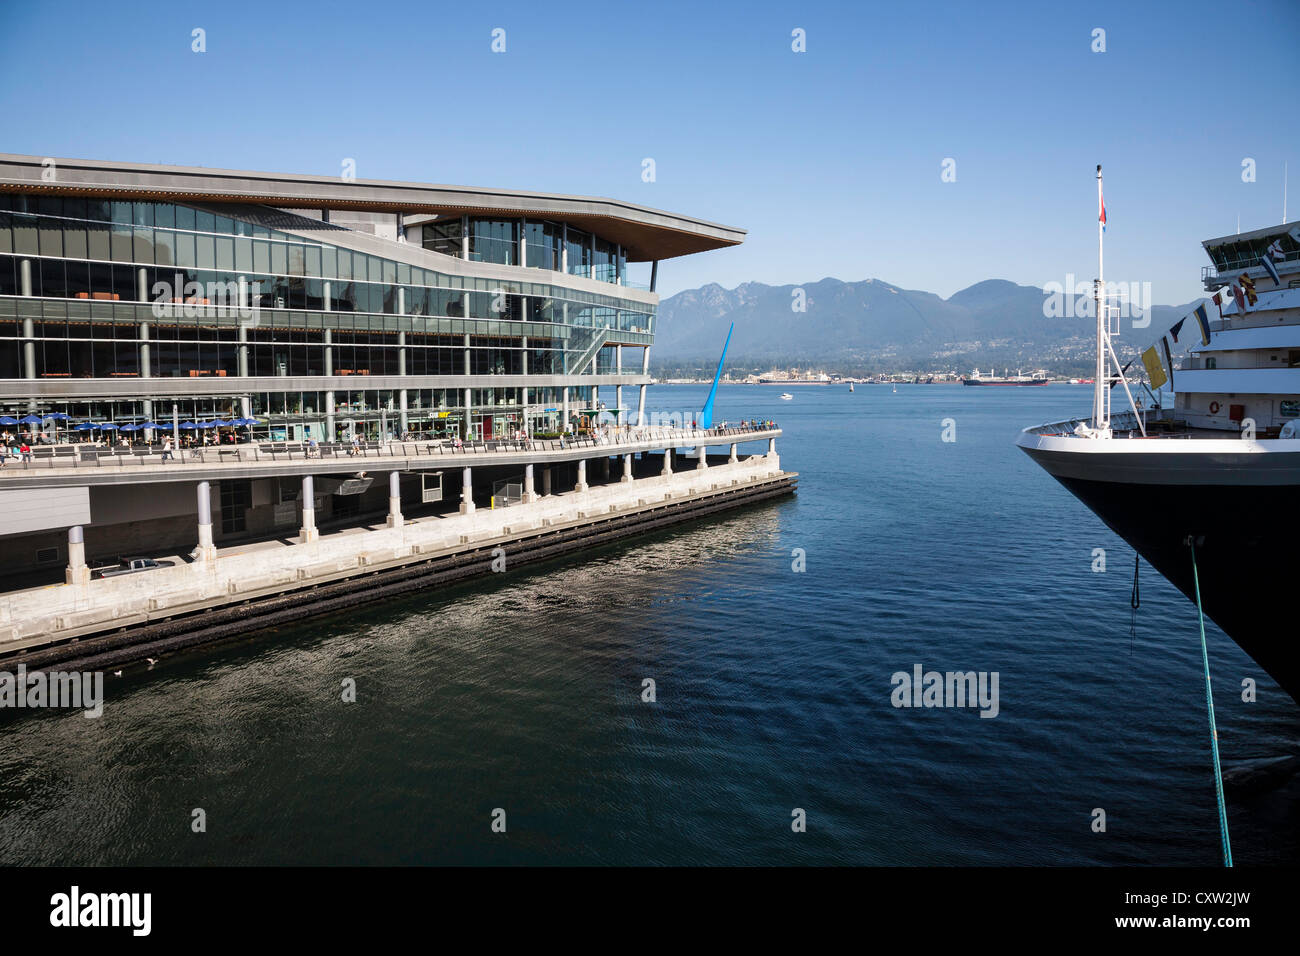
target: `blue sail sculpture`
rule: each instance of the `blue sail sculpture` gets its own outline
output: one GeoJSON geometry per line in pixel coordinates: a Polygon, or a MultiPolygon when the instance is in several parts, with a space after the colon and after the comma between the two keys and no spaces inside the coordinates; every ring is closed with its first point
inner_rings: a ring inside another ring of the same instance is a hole
{"type": "Polygon", "coordinates": [[[710,391],[699,417],[699,427],[705,429],[712,428],[713,409],[718,386],[724,363],[726,353],[734,326],[732,322],[728,332],[710,391]]]}

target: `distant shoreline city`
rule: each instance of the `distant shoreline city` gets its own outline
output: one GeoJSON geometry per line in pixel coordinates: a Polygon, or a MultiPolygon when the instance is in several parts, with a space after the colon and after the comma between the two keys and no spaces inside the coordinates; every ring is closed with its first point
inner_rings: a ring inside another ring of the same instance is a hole
{"type": "MultiPolygon", "coordinates": [[[[858,384],[963,384],[966,380],[992,377],[1045,379],[1048,384],[1092,384],[1092,379],[1079,375],[1061,375],[1041,368],[1027,369],[989,369],[986,373],[977,368],[967,372],[957,372],[950,369],[940,370],[884,372],[864,375],[852,375],[818,369],[772,369],[759,373],[735,374],[723,373],[721,384],[744,385],[799,385],[816,386],[858,384]]],[[[682,385],[706,385],[711,383],[712,376],[669,375],[654,378],[657,384],[682,385]]]]}

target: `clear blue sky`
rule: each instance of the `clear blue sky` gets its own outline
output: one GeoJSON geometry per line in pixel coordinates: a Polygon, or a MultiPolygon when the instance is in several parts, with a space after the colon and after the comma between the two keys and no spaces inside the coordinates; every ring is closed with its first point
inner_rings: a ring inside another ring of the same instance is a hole
{"type": "Polygon", "coordinates": [[[755,280],[776,284],[873,277],[946,295],[986,277],[1036,284],[1095,274],[1095,163],[1106,164],[1108,278],[1152,282],[1155,302],[1182,303],[1199,294],[1200,239],[1280,221],[1283,161],[1296,166],[1290,218],[1300,218],[1300,133],[1295,98],[1300,5],[1291,0],[1234,3],[938,4],[701,3],[305,3],[267,0],[256,3],[4,3],[0,8],[0,152],[334,174],[350,156],[360,177],[524,188],[611,196],[749,229],[744,246],[668,262],[661,269],[661,291],[755,280]],[[491,53],[491,30],[506,29],[506,53],[491,53]],[[807,31],[807,53],[791,52],[791,30],[807,31]],[[206,30],[207,53],[190,51],[194,27],[206,30]],[[944,158],[956,159],[956,183],[939,181],[944,158]],[[1257,161],[1257,182],[1241,182],[1244,157],[1257,161]],[[645,156],[658,165],[654,184],[640,180],[645,156]],[[1090,51],[1096,27],[1106,29],[1106,53],[1090,51]]]}

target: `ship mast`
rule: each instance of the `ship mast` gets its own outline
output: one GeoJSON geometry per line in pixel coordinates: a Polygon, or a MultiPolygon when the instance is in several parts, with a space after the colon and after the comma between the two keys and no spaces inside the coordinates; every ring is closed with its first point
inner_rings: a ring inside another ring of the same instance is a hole
{"type": "Polygon", "coordinates": [[[1120,330],[1111,328],[1111,319],[1121,314],[1117,306],[1112,310],[1104,282],[1104,203],[1102,191],[1102,166],[1097,164],[1097,177],[1099,208],[1098,221],[1098,275],[1094,287],[1097,327],[1097,352],[1094,385],[1094,404],[1091,430],[1084,427],[1084,432],[1093,438],[1106,439],[1112,437],[1111,422],[1111,387],[1115,384],[1122,385],[1131,407],[1137,428],[1142,436],[1146,436],[1145,425],[1135,403],[1125,375],[1114,349],[1112,338],[1120,330]],[[1111,362],[1115,370],[1111,374],[1111,362]]]}
{"type": "Polygon", "coordinates": [[[1104,406],[1108,391],[1104,382],[1106,369],[1105,354],[1106,347],[1105,338],[1106,311],[1103,293],[1104,285],[1104,225],[1101,214],[1103,208],[1102,179],[1102,167],[1098,163],[1096,174],[1099,206],[1098,223],[1098,276],[1094,284],[1095,313],[1097,324],[1097,347],[1094,389],[1093,429],[1100,432],[1110,428],[1104,406]]]}

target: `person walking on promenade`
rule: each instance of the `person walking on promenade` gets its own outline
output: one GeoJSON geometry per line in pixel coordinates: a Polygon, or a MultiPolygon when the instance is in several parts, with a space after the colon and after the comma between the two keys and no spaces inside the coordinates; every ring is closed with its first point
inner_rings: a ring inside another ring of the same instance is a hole
{"type": "Polygon", "coordinates": [[[172,436],[167,436],[164,441],[162,449],[162,460],[165,462],[170,460],[174,460],[173,455],[172,436]]]}
{"type": "Polygon", "coordinates": [[[30,446],[26,440],[24,440],[19,448],[21,456],[23,462],[32,462],[32,454],[30,446]]]}

